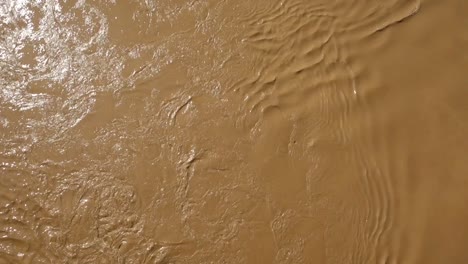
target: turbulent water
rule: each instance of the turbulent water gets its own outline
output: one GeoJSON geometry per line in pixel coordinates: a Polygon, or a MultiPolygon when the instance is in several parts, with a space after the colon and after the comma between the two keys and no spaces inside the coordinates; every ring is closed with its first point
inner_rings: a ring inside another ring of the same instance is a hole
{"type": "Polygon", "coordinates": [[[407,264],[468,263],[468,227],[468,76],[468,4],[463,0],[332,0],[220,0],[109,0],[0,0],[0,263],[250,263],[407,264]]]}

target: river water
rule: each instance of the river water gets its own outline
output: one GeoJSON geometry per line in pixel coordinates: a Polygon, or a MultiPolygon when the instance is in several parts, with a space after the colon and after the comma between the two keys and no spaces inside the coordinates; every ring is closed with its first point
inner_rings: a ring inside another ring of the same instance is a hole
{"type": "Polygon", "coordinates": [[[246,263],[409,264],[468,263],[468,192],[468,12],[466,0],[334,0],[108,0],[0,0],[0,263],[246,263]]]}

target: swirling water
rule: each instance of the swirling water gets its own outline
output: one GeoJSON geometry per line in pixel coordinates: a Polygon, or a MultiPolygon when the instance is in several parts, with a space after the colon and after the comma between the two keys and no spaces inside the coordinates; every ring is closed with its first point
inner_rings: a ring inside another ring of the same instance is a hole
{"type": "Polygon", "coordinates": [[[0,263],[386,263],[468,263],[468,255],[464,250],[468,232],[464,225],[467,219],[467,119],[466,88],[468,7],[463,0],[444,1],[428,0],[347,0],[173,1],[165,0],[97,1],[7,0],[0,3],[0,263]]]}

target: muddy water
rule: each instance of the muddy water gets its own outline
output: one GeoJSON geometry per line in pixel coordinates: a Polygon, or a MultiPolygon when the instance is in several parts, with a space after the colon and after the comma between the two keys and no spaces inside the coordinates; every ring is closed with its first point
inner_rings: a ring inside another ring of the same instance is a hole
{"type": "Polygon", "coordinates": [[[100,1],[2,0],[0,10],[0,263],[392,263],[468,263],[468,227],[468,138],[468,76],[468,4],[463,0],[438,1],[434,0],[346,0],[176,1],[128,0],[100,1]]]}

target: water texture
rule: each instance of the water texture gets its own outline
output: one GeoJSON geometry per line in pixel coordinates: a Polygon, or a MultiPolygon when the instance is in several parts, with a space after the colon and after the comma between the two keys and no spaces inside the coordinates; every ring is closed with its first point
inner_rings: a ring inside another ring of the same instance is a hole
{"type": "Polygon", "coordinates": [[[468,4],[463,0],[333,0],[220,0],[58,0],[0,0],[0,263],[248,263],[407,264],[468,263],[468,227],[468,89],[468,4]]]}

